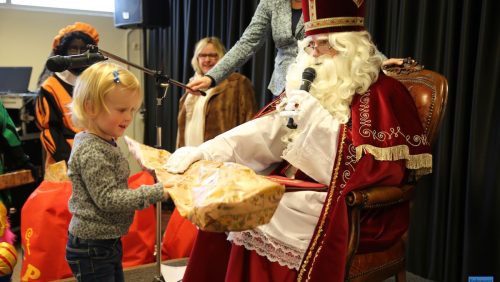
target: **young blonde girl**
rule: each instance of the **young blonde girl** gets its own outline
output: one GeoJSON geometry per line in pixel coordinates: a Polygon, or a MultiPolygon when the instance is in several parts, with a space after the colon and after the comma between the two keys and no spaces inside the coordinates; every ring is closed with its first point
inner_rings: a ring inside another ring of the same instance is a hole
{"type": "Polygon", "coordinates": [[[101,62],[91,66],[80,75],[75,86],[71,108],[72,118],[75,124],[86,129],[76,135],[68,165],[68,174],[72,182],[73,191],[69,201],[69,209],[72,214],[69,230],[66,252],[66,259],[77,281],[124,281],[122,265],[122,247],[120,238],[127,233],[134,216],[134,211],[148,206],[167,197],[166,188],[160,183],[152,185],[144,185],[135,190],[129,189],[127,182],[130,172],[127,161],[116,144],[116,139],[123,135],[141,104],[143,98],[138,81],[134,75],[127,70],[113,63],[101,62]]]}

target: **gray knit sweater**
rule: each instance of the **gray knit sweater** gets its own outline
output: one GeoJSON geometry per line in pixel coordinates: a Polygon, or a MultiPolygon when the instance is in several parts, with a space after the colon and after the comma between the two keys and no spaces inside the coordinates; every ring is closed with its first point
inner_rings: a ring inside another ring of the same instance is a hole
{"type": "Polygon", "coordinates": [[[134,216],[135,210],[145,208],[162,199],[163,193],[162,183],[151,185],[144,185],[134,190],[128,187],[128,177],[130,172],[127,160],[123,156],[119,148],[92,134],[82,132],[76,134],[68,166],[68,174],[72,183],[72,194],[69,200],[69,211],[73,214],[69,227],[69,232],[75,236],[85,239],[108,239],[117,238],[127,233],[134,216]]]}

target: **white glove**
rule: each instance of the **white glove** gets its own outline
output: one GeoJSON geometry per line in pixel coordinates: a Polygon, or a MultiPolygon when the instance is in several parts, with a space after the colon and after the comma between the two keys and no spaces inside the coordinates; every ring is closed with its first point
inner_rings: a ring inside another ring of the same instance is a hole
{"type": "Polygon", "coordinates": [[[185,146],[187,147],[182,147],[176,150],[170,157],[164,167],[168,172],[173,173],[182,173],[188,169],[191,164],[199,160],[203,159],[204,155],[201,149],[197,147],[193,147],[185,146]]]}
{"type": "Polygon", "coordinates": [[[286,98],[280,106],[282,107],[282,111],[280,113],[281,116],[288,117],[292,117],[298,115],[298,114],[300,110],[300,105],[301,101],[310,95],[309,93],[303,90],[294,90],[287,92],[286,97],[286,98]]]}
{"type": "Polygon", "coordinates": [[[290,99],[290,98],[294,98],[297,101],[299,101],[311,95],[310,93],[304,90],[295,89],[295,90],[288,91],[286,94],[286,97],[290,99]]]}

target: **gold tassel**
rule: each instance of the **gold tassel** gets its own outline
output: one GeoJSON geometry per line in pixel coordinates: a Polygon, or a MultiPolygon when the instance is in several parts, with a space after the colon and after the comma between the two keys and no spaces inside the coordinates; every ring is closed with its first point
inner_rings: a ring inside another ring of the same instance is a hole
{"type": "Polygon", "coordinates": [[[430,173],[432,170],[432,155],[427,153],[423,154],[414,155],[410,155],[408,146],[404,145],[400,145],[391,147],[381,148],[366,144],[356,147],[356,159],[357,161],[362,157],[363,153],[368,153],[374,156],[376,160],[387,161],[406,160],[406,167],[409,169],[417,170],[417,175],[422,175],[430,173]]]}

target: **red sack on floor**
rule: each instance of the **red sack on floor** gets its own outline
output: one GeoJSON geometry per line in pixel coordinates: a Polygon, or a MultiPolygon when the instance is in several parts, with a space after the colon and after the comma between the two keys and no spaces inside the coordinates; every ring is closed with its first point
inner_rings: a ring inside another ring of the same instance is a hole
{"type": "Polygon", "coordinates": [[[162,260],[176,259],[179,258],[189,257],[195,240],[198,233],[196,226],[187,219],[181,216],[177,210],[175,208],[168,222],[162,241],[162,260]]]}
{"type": "Polygon", "coordinates": [[[21,272],[21,281],[48,281],[72,276],[71,271],[65,259],[65,249],[67,238],[68,227],[71,216],[68,209],[68,200],[71,194],[71,182],[67,181],[63,182],[57,182],[43,181],[35,190],[26,201],[21,211],[21,242],[23,250],[23,258],[21,272]]]}
{"type": "MultiPolygon", "coordinates": [[[[49,281],[73,276],[65,259],[65,249],[67,238],[68,227],[71,217],[68,208],[68,201],[71,194],[71,182],[55,182],[43,181],[37,189],[28,198],[21,211],[21,242],[23,250],[23,258],[21,272],[21,281],[49,281]]],[[[123,248],[123,266],[127,267],[149,263],[154,261],[153,250],[154,252],[156,226],[155,225],[155,211],[153,206],[140,211],[136,211],[135,217],[128,234],[122,238],[123,248]]],[[[129,187],[136,188],[143,184],[152,184],[154,181],[152,176],[145,171],[129,177],[129,187]]]]}

